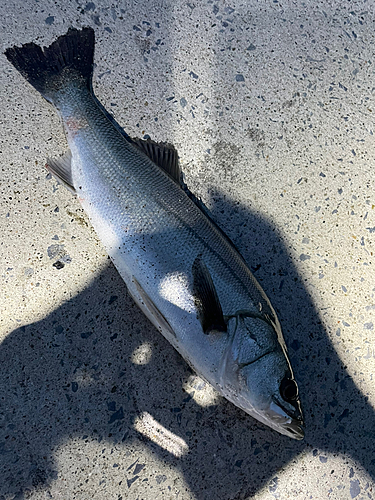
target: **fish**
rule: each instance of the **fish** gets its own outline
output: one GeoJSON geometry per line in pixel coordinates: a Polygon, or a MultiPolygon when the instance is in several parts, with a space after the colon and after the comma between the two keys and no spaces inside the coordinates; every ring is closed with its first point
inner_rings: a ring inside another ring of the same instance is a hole
{"type": "Polygon", "coordinates": [[[151,322],[182,356],[198,375],[208,382],[225,398],[259,421],[282,434],[297,440],[304,439],[304,423],[299,393],[278,318],[268,298],[246,263],[231,241],[183,186],[177,151],[170,144],[132,138],[116,124],[93,93],[92,86],[95,34],[91,27],[71,28],[46,48],[31,42],[5,50],[6,58],[19,72],[57,111],[62,121],[70,150],[60,158],[47,160],[47,168],[55,177],[76,195],[117,270],[125,282],[131,296],[151,322]]]}

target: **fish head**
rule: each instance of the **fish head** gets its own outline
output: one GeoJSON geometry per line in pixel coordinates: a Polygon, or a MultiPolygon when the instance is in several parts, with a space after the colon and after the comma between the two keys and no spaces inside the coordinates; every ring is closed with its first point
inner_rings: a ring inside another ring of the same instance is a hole
{"type": "Polygon", "coordinates": [[[298,440],[303,439],[304,435],[302,413],[299,398],[297,384],[282,352],[270,352],[252,364],[238,368],[238,386],[243,409],[270,427],[282,434],[298,440]]]}
{"type": "Polygon", "coordinates": [[[228,333],[231,338],[229,345],[223,357],[220,386],[225,397],[249,414],[280,433],[301,441],[304,436],[304,425],[297,384],[295,380],[285,347],[279,343],[277,332],[273,331],[273,325],[259,318],[249,317],[235,317],[228,322],[228,333]]]}

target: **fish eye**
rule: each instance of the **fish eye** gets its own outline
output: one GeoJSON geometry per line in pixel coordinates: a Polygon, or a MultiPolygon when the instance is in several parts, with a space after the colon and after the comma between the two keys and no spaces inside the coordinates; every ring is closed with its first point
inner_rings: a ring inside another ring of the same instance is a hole
{"type": "Polygon", "coordinates": [[[282,397],[285,401],[293,401],[297,399],[298,393],[298,388],[296,382],[292,379],[290,379],[286,377],[285,376],[280,385],[280,393],[282,397]]]}

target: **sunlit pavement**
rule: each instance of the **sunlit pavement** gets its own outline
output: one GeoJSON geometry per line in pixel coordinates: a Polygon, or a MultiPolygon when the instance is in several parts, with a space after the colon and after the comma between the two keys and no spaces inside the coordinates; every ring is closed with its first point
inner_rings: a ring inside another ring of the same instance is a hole
{"type": "Polygon", "coordinates": [[[178,150],[186,184],[204,202],[214,219],[236,244],[277,309],[300,391],[306,422],[306,438],[301,443],[275,433],[221,398],[195,374],[134,305],[76,199],[46,173],[44,159],[61,155],[67,146],[55,111],[30,87],[2,56],[0,78],[1,203],[0,394],[0,499],[250,499],[370,499],[375,497],[374,338],[375,139],[373,133],[374,96],[375,10],[371,2],[220,2],[138,1],[116,3],[25,0],[16,4],[7,0],[0,4],[2,49],[33,41],[47,46],[70,27],[92,26],[96,33],[94,88],[99,99],[129,135],[173,143],[178,150]]]}

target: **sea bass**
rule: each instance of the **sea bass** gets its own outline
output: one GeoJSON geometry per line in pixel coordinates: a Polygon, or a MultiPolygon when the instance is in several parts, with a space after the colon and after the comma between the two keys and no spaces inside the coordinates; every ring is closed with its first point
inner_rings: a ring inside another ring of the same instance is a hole
{"type": "Polygon", "coordinates": [[[133,140],[116,126],[93,94],[92,81],[94,50],[94,29],[71,29],[51,45],[43,48],[33,43],[7,49],[5,55],[26,80],[50,102],[55,106],[62,119],[70,150],[64,157],[47,161],[47,167],[59,180],[76,193],[94,228],[135,301],[152,323],[177,350],[199,375],[230,401],[261,422],[281,433],[295,439],[304,438],[304,426],[297,387],[278,319],[270,302],[243,259],[230,241],[208,216],[181,187],[177,155],[172,147],[150,141],[133,140]]]}

